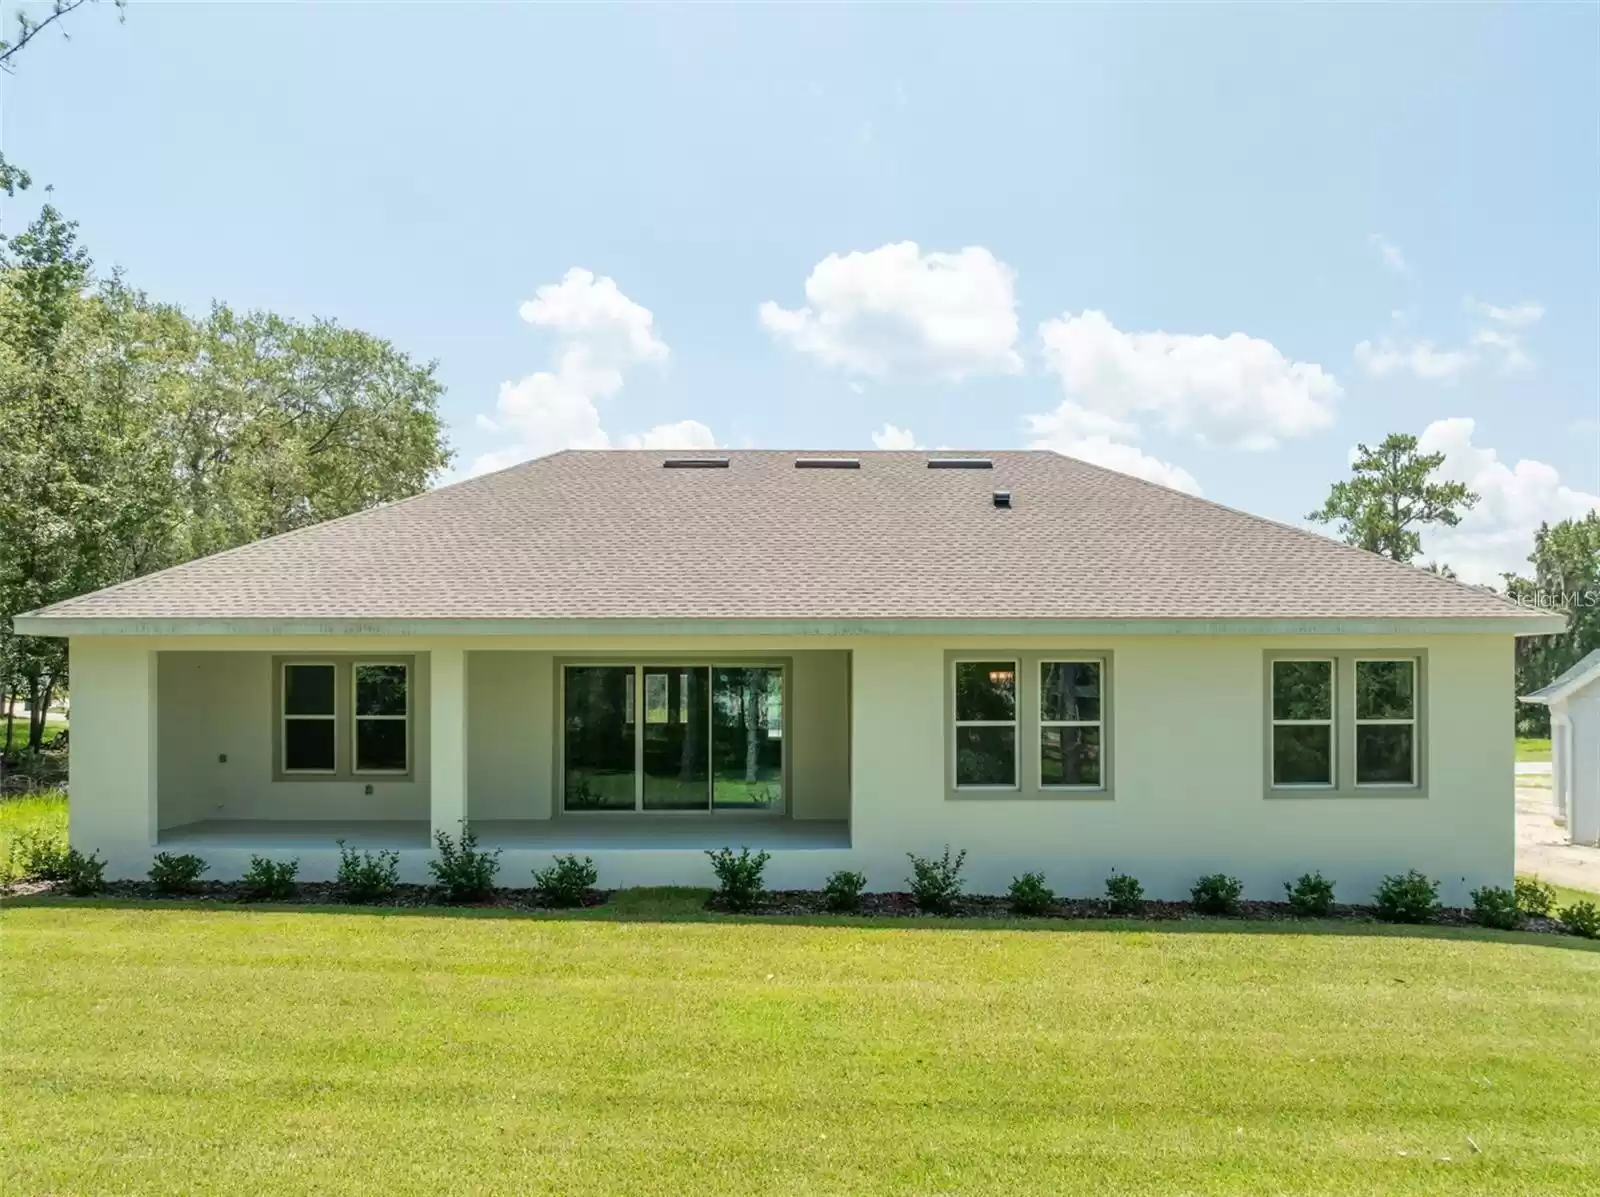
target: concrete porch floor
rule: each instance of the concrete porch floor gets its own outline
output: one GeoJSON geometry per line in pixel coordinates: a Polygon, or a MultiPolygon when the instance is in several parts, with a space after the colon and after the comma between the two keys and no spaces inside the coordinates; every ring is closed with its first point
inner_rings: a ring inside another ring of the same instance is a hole
{"type": "MultiPolygon", "coordinates": [[[[567,816],[549,820],[479,820],[472,823],[481,847],[555,851],[699,850],[726,847],[781,851],[850,848],[849,821],[805,820],[737,815],[614,815],[567,816]]],[[[426,849],[431,847],[428,822],[420,820],[206,820],[163,829],[158,844],[257,849],[297,849],[330,848],[341,838],[353,849],[426,849]]]]}

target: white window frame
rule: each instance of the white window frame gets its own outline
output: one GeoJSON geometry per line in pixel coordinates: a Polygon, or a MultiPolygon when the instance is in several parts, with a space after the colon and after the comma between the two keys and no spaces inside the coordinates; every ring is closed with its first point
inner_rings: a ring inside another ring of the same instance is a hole
{"type": "Polygon", "coordinates": [[[297,660],[281,662],[280,687],[280,772],[285,775],[338,775],[337,733],[338,707],[337,662],[324,660],[297,660]],[[334,761],[332,767],[325,769],[290,768],[288,764],[288,724],[291,720],[300,721],[324,720],[334,724],[334,761]],[[288,714],[287,709],[289,692],[288,669],[320,666],[334,671],[333,696],[333,711],[326,715],[288,714]]]}
{"type": "Polygon", "coordinates": [[[950,783],[955,791],[965,793],[1012,793],[1021,791],[1021,734],[1023,695],[1022,659],[1016,655],[996,654],[971,654],[952,657],[947,682],[949,688],[951,728],[949,755],[950,783]],[[964,784],[959,781],[959,731],[964,727],[1009,727],[1013,729],[1013,783],[1000,785],[964,784]],[[1010,663],[1013,674],[1013,717],[1010,721],[960,719],[957,680],[959,668],[964,664],[999,664],[1010,663]]]}
{"type": "Polygon", "coordinates": [[[351,722],[350,728],[351,774],[357,775],[394,776],[410,773],[412,752],[410,720],[412,670],[406,662],[387,660],[353,660],[350,667],[350,700],[351,722]],[[399,715],[360,715],[357,701],[359,670],[365,667],[401,668],[405,676],[405,712],[399,715]],[[379,722],[401,722],[405,724],[405,766],[399,769],[359,768],[358,733],[362,721],[379,722]]]}
{"type": "Polygon", "coordinates": [[[1106,790],[1106,684],[1107,670],[1105,658],[1095,656],[1080,656],[1072,657],[1051,656],[1038,658],[1037,694],[1038,712],[1036,745],[1039,773],[1039,790],[1050,792],[1083,792],[1098,793],[1106,790]],[[1099,781],[1092,785],[1070,784],[1046,784],[1043,780],[1043,730],[1056,727],[1093,727],[1099,729],[1100,756],[1098,761],[1099,781]],[[1097,689],[1100,715],[1098,720],[1054,720],[1044,718],[1044,671],[1049,665],[1086,664],[1094,665],[1099,672],[1097,689]]]}
{"type": "Polygon", "coordinates": [[[1308,656],[1275,656],[1270,659],[1267,695],[1270,739],[1268,744],[1269,784],[1273,790],[1300,791],[1336,790],[1338,786],[1340,742],[1337,725],[1337,712],[1339,708],[1339,671],[1337,657],[1308,656]],[[1291,663],[1324,663],[1329,669],[1330,691],[1329,716],[1325,719],[1279,719],[1275,713],[1275,672],[1278,665],[1291,663]],[[1275,729],[1279,726],[1326,726],[1329,730],[1329,780],[1325,782],[1278,782],[1276,772],[1276,742],[1275,729]]]}
{"type": "Polygon", "coordinates": [[[1409,656],[1390,656],[1362,655],[1353,658],[1350,703],[1353,753],[1350,764],[1354,788],[1361,790],[1378,790],[1409,791],[1420,787],[1420,700],[1421,671],[1419,659],[1409,656]],[[1361,664],[1368,663],[1407,663],[1412,671],[1412,715],[1408,718],[1360,718],[1359,713],[1359,672],[1361,664]],[[1363,726],[1387,726],[1411,726],[1411,780],[1407,782],[1361,782],[1359,773],[1360,731],[1363,726]]]}

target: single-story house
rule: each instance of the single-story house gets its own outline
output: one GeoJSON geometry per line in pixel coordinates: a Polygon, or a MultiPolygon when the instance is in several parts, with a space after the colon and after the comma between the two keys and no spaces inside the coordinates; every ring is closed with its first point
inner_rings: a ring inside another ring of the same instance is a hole
{"type": "Polygon", "coordinates": [[[745,845],[770,852],[769,885],[812,888],[838,868],[863,871],[874,888],[902,888],[908,854],[967,849],[969,886],[996,893],[1023,870],[1041,870],[1060,893],[1097,894],[1113,869],[1139,877],[1153,897],[1181,897],[1200,873],[1229,872],[1263,898],[1303,871],[1320,868],[1349,900],[1364,900],[1382,875],[1416,866],[1441,880],[1446,900],[1513,879],[1513,638],[1562,628],[1563,619],[1303,531],[1050,452],[859,453],[598,451],[562,453],[113,586],[18,618],[18,632],[71,638],[71,843],[109,859],[108,876],[142,877],[156,851],[197,852],[219,877],[238,876],[253,853],[297,857],[306,880],[334,874],[337,844],[398,850],[404,877],[426,881],[431,836],[468,820],[484,845],[503,848],[501,883],[522,884],[556,852],[593,855],[605,886],[709,882],[708,848],[745,845]]]}
{"type": "Polygon", "coordinates": [[[1582,845],[1600,845],[1600,648],[1591,652],[1543,688],[1521,698],[1525,702],[1546,705],[1550,710],[1552,741],[1552,781],[1557,822],[1565,824],[1571,842],[1582,845]]]}

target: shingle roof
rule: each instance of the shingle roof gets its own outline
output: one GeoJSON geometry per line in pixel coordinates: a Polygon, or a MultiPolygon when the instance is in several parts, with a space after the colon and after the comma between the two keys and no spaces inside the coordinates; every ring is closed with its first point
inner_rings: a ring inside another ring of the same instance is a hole
{"type": "Polygon", "coordinates": [[[648,451],[571,452],[550,456],[397,503],[259,542],[64,602],[38,614],[46,619],[187,620],[423,619],[1012,620],[1135,619],[1454,619],[1526,621],[1529,612],[1497,596],[1292,528],[1047,451],[993,452],[991,470],[929,469],[925,452],[860,452],[860,469],[796,469],[796,452],[729,451],[727,469],[663,469],[667,453],[648,451]],[[1011,491],[1012,509],[994,507],[994,490],[1011,491]]]}

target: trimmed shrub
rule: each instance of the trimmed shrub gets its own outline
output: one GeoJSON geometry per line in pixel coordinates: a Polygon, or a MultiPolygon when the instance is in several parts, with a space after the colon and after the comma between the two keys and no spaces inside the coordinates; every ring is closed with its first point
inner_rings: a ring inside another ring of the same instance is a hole
{"type": "Polygon", "coordinates": [[[1386,922],[1416,924],[1427,922],[1436,915],[1441,908],[1438,899],[1438,883],[1414,869],[1402,875],[1391,875],[1384,878],[1374,896],[1374,907],[1379,918],[1386,922]]]}
{"type": "Polygon", "coordinates": [[[9,850],[8,875],[16,880],[42,880],[55,881],[64,879],[69,851],[65,837],[59,834],[33,828],[14,837],[9,850]]]}
{"type": "Polygon", "coordinates": [[[104,888],[104,875],[105,863],[96,853],[87,856],[75,849],[69,849],[64,859],[60,879],[65,885],[68,893],[74,896],[88,896],[101,892],[104,888]]]}
{"type": "Polygon", "coordinates": [[[1552,886],[1536,878],[1516,878],[1514,885],[1514,890],[1517,909],[1526,917],[1547,917],[1551,915],[1556,903],[1556,891],[1552,886]]]}
{"type": "Polygon", "coordinates": [[[850,913],[860,910],[861,898],[867,883],[865,875],[859,872],[841,870],[832,874],[825,880],[822,892],[824,908],[835,913],[850,913]]]}
{"type": "Polygon", "coordinates": [[[1514,890],[1501,887],[1481,887],[1471,891],[1474,921],[1483,926],[1508,930],[1515,929],[1522,921],[1514,890]]]}
{"type": "Polygon", "coordinates": [[[1221,874],[1201,876],[1191,890],[1192,905],[1197,912],[1209,915],[1232,915],[1238,913],[1243,884],[1236,878],[1221,874]]]}
{"type": "Polygon", "coordinates": [[[252,855],[250,865],[242,879],[243,895],[246,900],[263,900],[286,899],[294,895],[298,864],[298,859],[278,862],[256,855],[252,855]]]}
{"type": "Polygon", "coordinates": [[[428,867],[446,900],[451,903],[466,903],[484,900],[492,894],[499,865],[500,850],[484,851],[478,848],[476,835],[463,818],[459,837],[453,839],[447,832],[439,831],[435,836],[438,858],[429,862],[428,867]]]}
{"type": "Polygon", "coordinates": [[[554,866],[543,870],[533,870],[534,884],[550,905],[560,907],[573,907],[582,905],[589,890],[594,887],[598,879],[598,871],[590,857],[579,858],[571,854],[554,856],[554,866]]]}
{"type": "Polygon", "coordinates": [[[949,915],[954,912],[964,889],[960,874],[966,855],[965,849],[961,851],[952,859],[948,845],[939,859],[921,858],[912,853],[907,854],[912,863],[913,873],[908,882],[913,899],[919,909],[929,913],[949,915]]]}
{"type": "Polygon", "coordinates": [[[1113,873],[1106,881],[1105,885],[1108,904],[1111,913],[1117,915],[1137,915],[1143,912],[1143,885],[1135,878],[1129,875],[1113,873]]]}
{"type": "Polygon", "coordinates": [[[1295,915],[1299,917],[1325,917],[1331,913],[1335,897],[1335,886],[1318,871],[1304,874],[1293,883],[1285,882],[1284,886],[1287,894],[1287,901],[1295,915]]]}
{"type": "Polygon", "coordinates": [[[148,874],[149,881],[161,893],[172,895],[181,895],[195,892],[200,878],[210,868],[204,860],[193,854],[176,855],[162,851],[155,856],[148,874]]]}
{"type": "Polygon", "coordinates": [[[340,861],[336,880],[342,899],[352,903],[371,903],[381,901],[392,896],[399,885],[398,867],[399,855],[396,851],[360,852],[348,847],[342,839],[338,841],[340,861]]]}
{"type": "Polygon", "coordinates": [[[1600,939],[1600,907],[1589,901],[1580,901],[1564,907],[1560,913],[1561,922],[1572,933],[1588,939],[1600,939]]]}
{"type": "Polygon", "coordinates": [[[1056,895],[1045,883],[1044,875],[1036,872],[1029,872],[1012,879],[1008,894],[1010,905],[1013,912],[1021,915],[1036,916],[1045,914],[1056,903],[1056,895]]]}
{"type": "Polygon", "coordinates": [[[719,884],[716,896],[726,908],[736,911],[747,911],[756,908],[765,895],[763,873],[770,856],[769,852],[761,851],[753,855],[747,847],[742,847],[739,854],[735,855],[730,848],[706,850],[719,884]]]}

